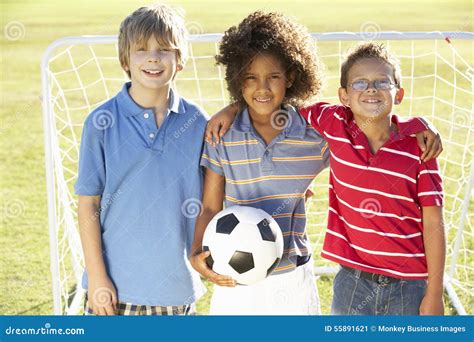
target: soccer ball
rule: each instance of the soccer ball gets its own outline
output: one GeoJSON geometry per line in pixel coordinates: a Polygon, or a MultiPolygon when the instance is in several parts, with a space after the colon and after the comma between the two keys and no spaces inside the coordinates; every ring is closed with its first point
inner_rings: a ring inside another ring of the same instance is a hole
{"type": "Polygon", "coordinates": [[[209,223],[203,236],[203,250],[212,253],[206,260],[207,265],[216,273],[230,276],[242,285],[250,285],[262,280],[272,273],[280,261],[283,253],[283,237],[279,226],[275,220],[263,210],[251,207],[241,206],[232,206],[218,213],[209,223]]]}

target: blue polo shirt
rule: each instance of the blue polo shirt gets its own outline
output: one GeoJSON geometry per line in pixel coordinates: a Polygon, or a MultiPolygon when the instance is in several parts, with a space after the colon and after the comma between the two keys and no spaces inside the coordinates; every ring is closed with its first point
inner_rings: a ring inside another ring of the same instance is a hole
{"type": "Polygon", "coordinates": [[[311,247],[306,231],[305,193],[313,180],[329,163],[329,152],[327,143],[316,130],[307,124],[294,108],[287,106],[287,110],[290,118],[288,126],[268,145],[254,129],[247,108],[237,115],[232,126],[222,139],[223,143],[215,147],[205,142],[201,161],[201,165],[225,177],[225,207],[239,205],[256,207],[265,211],[277,221],[282,231],[284,240],[284,255],[274,274],[288,272],[296,267],[297,258],[311,254],[311,247]]]}
{"type": "MultiPolygon", "coordinates": [[[[199,277],[190,266],[188,259],[194,234],[194,228],[202,192],[202,173],[199,166],[207,115],[199,107],[180,97],[175,91],[171,90],[169,108],[165,119],[158,130],[153,109],[139,107],[128,94],[130,83],[126,83],[118,94],[93,111],[85,121],[81,143],[78,178],[75,188],[76,195],[101,195],[100,221],[102,233],[103,255],[107,271],[117,290],[119,301],[143,305],[164,306],[190,304],[203,294],[203,287],[199,277]]],[[[83,278],[83,287],[87,289],[87,270],[83,278]]]]}

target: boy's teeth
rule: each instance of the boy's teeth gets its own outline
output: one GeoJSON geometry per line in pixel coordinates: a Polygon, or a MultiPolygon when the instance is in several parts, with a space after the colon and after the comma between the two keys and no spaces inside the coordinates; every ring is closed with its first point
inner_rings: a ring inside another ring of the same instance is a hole
{"type": "Polygon", "coordinates": [[[146,72],[152,74],[156,74],[160,73],[160,71],[154,70],[145,70],[146,72]]]}
{"type": "Polygon", "coordinates": [[[255,99],[259,102],[266,102],[270,101],[270,98],[262,98],[258,97],[255,99]]]}

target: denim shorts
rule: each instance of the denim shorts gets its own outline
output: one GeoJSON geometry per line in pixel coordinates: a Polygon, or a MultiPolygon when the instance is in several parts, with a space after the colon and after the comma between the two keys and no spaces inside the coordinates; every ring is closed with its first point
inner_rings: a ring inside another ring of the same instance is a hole
{"type": "Polygon", "coordinates": [[[427,284],[425,280],[416,280],[398,279],[392,282],[384,282],[378,283],[372,280],[360,276],[360,271],[353,269],[351,271],[345,268],[341,268],[334,279],[333,288],[333,298],[331,310],[331,314],[336,315],[419,315],[419,308],[422,300],[425,294],[427,284]]]}

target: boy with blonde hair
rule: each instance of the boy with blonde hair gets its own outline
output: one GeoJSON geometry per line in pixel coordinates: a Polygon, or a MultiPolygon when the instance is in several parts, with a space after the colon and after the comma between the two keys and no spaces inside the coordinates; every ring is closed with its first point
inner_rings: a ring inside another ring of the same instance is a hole
{"type": "Polygon", "coordinates": [[[181,97],[172,86],[176,74],[183,68],[187,54],[186,32],[183,19],[167,6],[156,5],[137,9],[122,22],[119,35],[119,60],[130,79],[118,94],[94,110],[85,121],[81,145],[78,178],[74,191],[79,195],[78,217],[86,267],[82,284],[87,290],[86,313],[101,315],[148,315],[191,314],[194,310],[194,303],[203,293],[202,283],[187,261],[194,233],[195,217],[193,209],[202,195],[202,176],[199,163],[207,115],[194,104],[181,97]]]}

